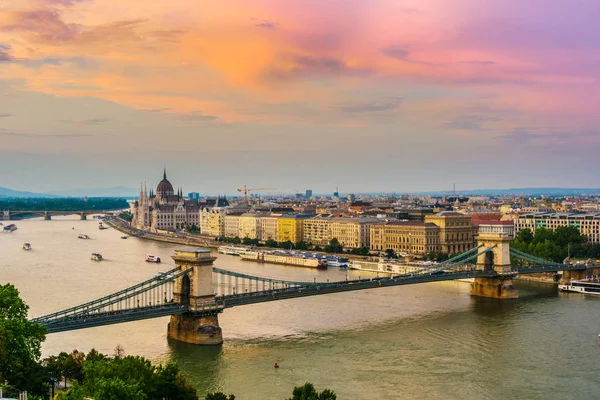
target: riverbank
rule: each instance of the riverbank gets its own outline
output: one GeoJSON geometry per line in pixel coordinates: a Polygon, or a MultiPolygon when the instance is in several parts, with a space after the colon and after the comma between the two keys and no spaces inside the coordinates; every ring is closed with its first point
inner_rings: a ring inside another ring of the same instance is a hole
{"type": "Polygon", "coordinates": [[[114,218],[108,218],[103,220],[106,224],[119,231],[128,235],[144,239],[168,243],[200,247],[210,247],[215,248],[221,245],[221,243],[213,240],[191,236],[179,234],[168,235],[155,233],[144,231],[131,227],[128,222],[116,217],[114,218]]]}

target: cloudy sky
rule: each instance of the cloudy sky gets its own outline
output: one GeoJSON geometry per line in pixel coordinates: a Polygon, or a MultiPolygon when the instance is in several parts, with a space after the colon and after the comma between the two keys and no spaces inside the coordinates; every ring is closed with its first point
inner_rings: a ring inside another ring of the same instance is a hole
{"type": "Polygon", "coordinates": [[[331,192],[338,185],[341,192],[443,190],[455,183],[459,189],[541,186],[597,187],[600,162],[600,36],[597,25],[600,13],[597,0],[428,0],[208,0],[4,0],[0,2],[0,187],[38,191],[84,187],[138,186],[141,179],[155,186],[166,164],[173,185],[206,193],[231,193],[243,185],[276,188],[282,192],[311,188],[316,192],[331,192]]]}

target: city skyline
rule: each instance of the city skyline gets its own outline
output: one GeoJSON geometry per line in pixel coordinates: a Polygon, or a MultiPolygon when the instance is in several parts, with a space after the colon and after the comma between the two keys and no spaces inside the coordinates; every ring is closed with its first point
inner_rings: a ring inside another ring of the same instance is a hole
{"type": "Polygon", "coordinates": [[[252,4],[235,0],[205,6],[188,0],[175,3],[148,1],[142,5],[86,0],[17,0],[0,6],[0,187],[40,192],[87,187],[137,186],[140,180],[157,183],[165,163],[174,182],[190,191],[230,193],[241,186],[274,187],[287,194],[311,188],[315,193],[330,193],[338,185],[342,192],[414,192],[458,188],[465,190],[491,187],[597,187],[598,151],[600,143],[595,105],[600,96],[599,44],[594,25],[599,10],[593,0],[580,0],[575,3],[535,0],[524,3],[516,0],[483,4],[476,0],[418,2],[414,1],[336,2],[255,0],[252,4]]]}

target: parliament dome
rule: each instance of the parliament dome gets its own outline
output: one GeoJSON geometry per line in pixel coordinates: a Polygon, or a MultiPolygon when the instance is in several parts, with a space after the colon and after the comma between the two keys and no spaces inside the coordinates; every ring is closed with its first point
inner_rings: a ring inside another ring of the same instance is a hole
{"type": "Polygon", "coordinates": [[[163,178],[159,183],[156,190],[156,194],[161,196],[168,195],[172,195],[174,194],[174,190],[172,185],[167,178],[166,173],[166,168],[164,171],[163,178]]]}

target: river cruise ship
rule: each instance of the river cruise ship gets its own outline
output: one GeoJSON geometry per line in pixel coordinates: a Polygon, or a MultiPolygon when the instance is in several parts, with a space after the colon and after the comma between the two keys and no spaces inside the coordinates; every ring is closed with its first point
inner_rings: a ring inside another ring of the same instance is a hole
{"type": "Polygon", "coordinates": [[[249,248],[237,246],[227,245],[223,246],[218,247],[218,252],[224,254],[238,256],[250,250],[249,248]]]}
{"type": "Polygon", "coordinates": [[[559,284],[558,286],[561,291],[575,292],[585,294],[596,295],[600,295],[600,278],[591,279],[579,280],[574,280],[569,282],[565,284],[559,284]]]}
{"type": "Polygon", "coordinates": [[[348,266],[351,270],[352,269],[385,274],[390,275],[396,275],[420,272],[424,269],[436,263],[427,261],[410,261],[410,262],[388,259],[382,257],[377,260],[351,260],[348,266]]]}
{"type": "Polygon", "coordinates": [[[276,250],[274,251],[247,251],[240,255],[243,260],[267,263],[293,266],[310,268],[327,269],[327,262],[324,258],[320,258],[310,254],[281,251],[276,250]]]}

